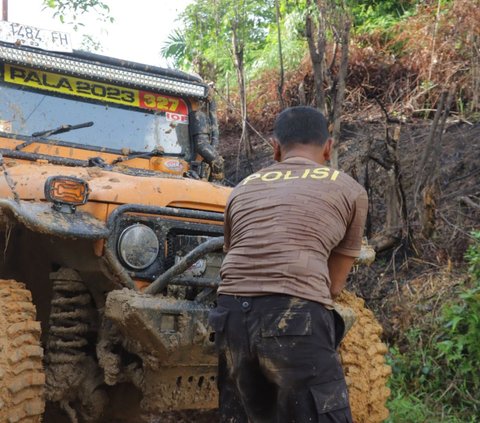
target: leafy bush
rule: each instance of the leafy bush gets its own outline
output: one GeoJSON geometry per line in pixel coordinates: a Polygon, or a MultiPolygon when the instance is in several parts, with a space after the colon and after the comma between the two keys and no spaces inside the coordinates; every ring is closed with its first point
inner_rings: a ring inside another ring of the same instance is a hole
{"type": "Polygon", "coordinates": [[[359,1],[356,0],[352,1],[348,1],[353,16],[357,33],[370,33],[378,31],[384,31],[390,28],[402,19],[411,15],[415,11],[415,7],[418,1],[408,0],[369,0],[359,1]]]}
{"type": "Polygon", "coordinates": [[[391,382],[392,396],[390,403],[391,416],[389,422],[414,422],[437,421],[457,423],[475,422],[480,414],[480,402],[478,394],[480,390],[480,373],[478,367],[480,360],[480,232],[474,232],[473,237],[474,241],[466,255],[469,278],[460,287],[456,298],[448,300],[444,305],[439,316],[433,316],[433,325],[427,329],[423,328],[412,328],[406,334],[405,346],[391,348],[389,360],[393,370],[391,382]]]}
{"type": "Polygon", "coordinates": [[[397,392],[395,396],[390,401],[390,416],[386,423],[402,423],[413,422],[417,423],[429,421],[432,416],[432,414],[427,405],[418,398],[413,395],[406,394],[402,392],[397,392]]]}

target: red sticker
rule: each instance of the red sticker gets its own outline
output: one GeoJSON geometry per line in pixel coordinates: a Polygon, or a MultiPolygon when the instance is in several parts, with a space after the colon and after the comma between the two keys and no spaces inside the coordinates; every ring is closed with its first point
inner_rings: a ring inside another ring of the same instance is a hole
{"type": "Polygon", "coordinates": [[[166,114],[166,118],[168,122],[169,121],[180,123],[188,123],[188,116],[186,115],[179,114],[167,112],[166,114]]]}
{"type": "Polygon", "coordinates": [[[164,161],[164,165],[170,170],[175,171],[182,171],[183,169],[183,164],[178,160],[173,159],[169,159],[169,160],[164,161]]]}
{"type": "Polygon", "coordinates": [[[184,100],[175,97],[167,96],[150,92],[143,91],[139,91],[139,95],[140,107],[155,110],[169,112],[185,116],[188,115],[188,108],[184,100]]]}

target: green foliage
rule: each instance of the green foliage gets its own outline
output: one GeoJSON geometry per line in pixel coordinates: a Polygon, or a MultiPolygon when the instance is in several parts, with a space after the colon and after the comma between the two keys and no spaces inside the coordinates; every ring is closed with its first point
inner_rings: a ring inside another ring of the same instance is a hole
{"type": "MultiPolygon", "coordinates": [[[[283,60],[285,69],[289,70],[297,67],[305,56],[308,46],[303,33],[304,29],[305,15],[299,10],[293,10],[286,14],[280,25],[281,29],[283,60]]],[[[250,65],[250,76],[254,79],[258,77],[265,71],[272,69],[278,69],[279,65],[279,58],[278,41],[276,23],[272,23],[269,27],[263,48],[257,52],[255,59],[250,65]]]]}
{"type": "Polygon", "coordinates": [[[472,287],[460,293],[458,301],[445,306],[441,320],[443,325],[444,333],[437,346],[440,353],[439,358],[444,359],[450,367],[455,367],[458,377],[462,379],[462,386],[469,390],[473,387],[480,388],[480,372],[478,366],[480,362],[480,246],[480,232],[474,233],[475,244],[468,249],[466,256],[472,281],[472,287]]]}
{"type": "Polygon", "coordinates": [[[161,50],[161,53],[163,57],[172,59],[177,66],[182,63],[182,60],[186,57],[187,53],[186,51],[187,47],[186,42],[186,38],[184,33],[177,29],[176,28],[169,36],[166,43],[164,45],[161,50]]]}
{"type": "Polygon", "coordinates": [[[110,8],[104,1],[100,0],[43,0],[43,4],[47,7],[52,9],[54,17],[58,18],[63,23],[73,24],[75,31],[80,27],[86,25],[80,20],[80,16],[86,13],[91,12],[96,13],[100,21],[114,23],[114,18],[110,16],[110,8]]]}
{"type": "Polygon", "coordinates": [[[479,249],[480,239],[480,231],[473,232],[474,243],[467,251],[465,256],[467,261],[469,264],[469,272],[474,280],[480,281],[480,253],[479,249]]]}
{"type": "Polygon", "coordinates": [[[419,2],[414,0],[366,0],[362,1],[352,0],[348,0],[347,2],[354,17],[354,23],[358,33],[369,33],[377,31],[384,31],[390,28],[402,19],[414,13],[415,7],[419,2]]]}
{"type": "Polygon", "coordinates": [[[86,34],[83,34],[81,43],[80,48],[81,49],[85,51],[96,52],[102,52],[103,50],[101,43],[94,37],[90,35],[86,34]]]}
{"type": "Polygon", "coordinates": [[[390,400],[390,415],[386,423],[417,423],[431,421],[432,413],[427,405],[413,395],[402,392],[397,392],[390,400]]]}
{"type": "MultiPolygon", "coordinates": [[[[172,60],[175,66],[188,70],[194,70],[207,79],[215,81],[218,86],[224,86],[228,78],[233,79],[235,72],[232,36],[234,30],[242,50],[247,79],[252,79],[264,70],[275,69],[279,66],[277,28],[275,9],[275,0],[215,0],[194,0],[186,9],[180,19],[184,28],[182,32],[172,34],[160,51],[164,57],[172,60]]],[[[282,37],[283,56],[286,70],[297,66],[308,51],[304,35],[305,11],[305,0],[293,2],[286,0],[279,0],[281,18],[280,22],[282,37]]]]}
{"type": "MultiPolygon", "coordinates": [[[[162,48],[161,52],[164,57],[171,59],[176,67],[195,71],[205,78],[216,82],[218,87],[224,86],[227,78],[233,78],[235,74],[234,57],[232,46],[232,30],[236,29],[243,51],[247,80],[258,78],[262,72],[279,68],[279,61],[277,27],[275,8],[275,0],[194,0],[186,9],[180,18],[184,30],[173,33],[162,48]]],[[[357,32],[372,32],[378,30],[384,31],[409,14],[414,13],[418,0],[328,0],[329,7],[347,5],[349,15],[353,16],[357,32]]],[[[280,11],[280,26],[285,70],[295,69],[308,53],[308,48],[305,36],[305,22],[307,11],[307,0],[278,0],[280,11]]]]}
{"type": "Polygon", "coordinates": [[[196,0],[186,8],[181,17],[182,22],[185,28],[184,32],[173,34],[161,50],[163,56],[172,59],[176,66],[189,70],[193,69],[208,79],[217,80],[228,73],[232,74],[234,70],[232,38],[234,31],[243,54],[245,65],[251,64],[255,59],[257,53],[263,49],[269,28],[274,19],[274,1],[243,0],[239,2],[235,0],[218,0],[214,2],[207,0],[196,0]]]}
{"type": "Polygon", "coordinates": [[[474,422],[480,413],[480,402],[478,395],[480,391],[480,375],[478,367],[480,360],[480,232],[474,232],[473,243],[465,256],[469,267],[469,280],[460,287],[457,298],[446,302],[439,317],[432,317],[432,327],[407,331],[403,348],[391,348],[389,360],[393,370],[391,381],[392,397],[390,401],[391,417],[389,422],[410,422],[437,421],[457,423],[474,422]]]}

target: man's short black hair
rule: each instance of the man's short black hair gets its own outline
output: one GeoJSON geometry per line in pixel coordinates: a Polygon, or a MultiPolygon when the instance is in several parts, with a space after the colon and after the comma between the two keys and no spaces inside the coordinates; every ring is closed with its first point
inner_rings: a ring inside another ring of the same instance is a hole
{"type": "Polygon", "coordinates": [[[323,114],[318,110],[312,107],[304,106],[297,106],[283,110],[278,116],[274,125],[274,135],[282,147],[290,147],[296,144],[316,144],[320,146],[324,145],[330,135],[329,135],[327,122],[323,114]]]}

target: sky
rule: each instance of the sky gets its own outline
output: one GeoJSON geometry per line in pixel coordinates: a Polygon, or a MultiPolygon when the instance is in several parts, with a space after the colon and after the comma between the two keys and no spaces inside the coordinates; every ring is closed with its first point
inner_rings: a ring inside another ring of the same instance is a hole
{"type": "Polygon", "coordinates": [[[115,19],[113,24],[99,22],[97,15],[93,14],[84,15],[81,19],[85,23],[85,27],[76,32],[68,24],[62,24],[58,18],[53,18],[53,12],[50,8],[45,9],[42,0],[8,0],[8,21],[18,23],[35,26],[39,28],[70,32],[74,48],[80,48],[83,33],[90,35],[103,46],[100,54],[158,66],[168,66],[167,62],[161,57],[160,50],[170,34],[182,24],[175,19],[192,0],[104,0],[110,7],[111,16],[115,19]]]}

